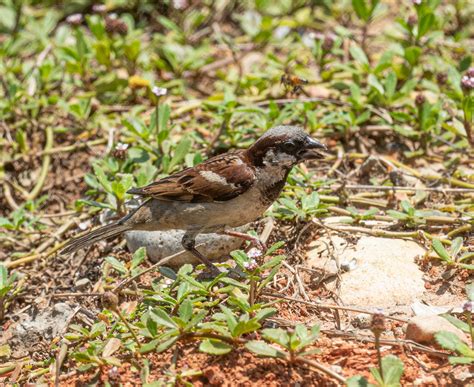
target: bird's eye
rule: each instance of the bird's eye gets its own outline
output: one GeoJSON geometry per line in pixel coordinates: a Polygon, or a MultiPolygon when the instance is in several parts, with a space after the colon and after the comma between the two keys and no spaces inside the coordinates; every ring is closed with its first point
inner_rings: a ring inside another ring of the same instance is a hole
{"type": "Polygon", "coordinates": [[[296,145],[293,141],[287,141],[282,144],[282,149],[286,152],[291,153],[295,151],[296,151],[297,147],[297,143],[296,145]]]}

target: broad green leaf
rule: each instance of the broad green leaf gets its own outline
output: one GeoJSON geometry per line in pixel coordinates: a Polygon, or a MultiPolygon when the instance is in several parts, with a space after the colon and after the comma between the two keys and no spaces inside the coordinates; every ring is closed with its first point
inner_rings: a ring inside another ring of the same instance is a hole
{"type": "Polygon", "coordinates": [[[348,378],[346,381],[346,386],[349,387],[368,387],[369,385],[369,383],[365,377],[359,375],[348,378]]]}
{"type": "Polygon", "coordinates": [[[179,337],[177,336],[175,336],[163,342],[156,347],[156,352],[159,353],[166,351],[169,348],[177,341],[179,337]]]}
{"type": "Polygon", "coordinates": [[[350,53],[354,60],[363,65],[367,66],[369,63],[368,59],[366,55],[362,49],[358,46],[354,44],[350,46],[350,53]]]}
{"type": "Polygon", "coordinates": [[[219,340],[211,339],[207,339],[203,341],[202,341],[199,347],[200,351],[214,355],[223,355],[228,353],[232,351],[233,347],[229,344],[219,340]]]}
{"type": "Polygon", "coordinates": [[[128,272],[128,270],[123,263],[112,256],[109,256],[105,258],[106,263],[107,262],[116,270],[121,274],[127,274],[128,272]]]}
{"type": "Polygon", "coordinates": [[[285,357],[285,353],[270,345],[264,342],[260,341],[253,341],[246,342],[245,347],[252,352],[260,356],[280,358],[284,358],[285,357]]]}
{"type": "Polygon", "coordinates": [[[368,21],[370,16],[370,12],[367,6],[366,5],[365,0],[352,0],[352,5],[358,17],[365,22],[367,22],[368,21]]]}
{"type": "Polygon", "coordinates": [[[187,322],[191,319],[193,312],[193,306],[192,302],[188,299],[183,301],[179,308],[178,314],[181,319],[186,322],[187,322]]]}
{"type": "Polygon", "coordinates": [[[159,339],[155,339],[147,343],[141,345],[141,347],[139,350],[140,353],[147,353],[155,350],[160,341],[159,339]]]}
{"type": "Polygon", "coordinates": [[[268,328],[262,330],[262,336],[267,340],[278,344],[286,348],[289,346],[290,337],[286,331],[280,328],[268,328]]]}
{"type": "Polygon", "coordinates": [[[474,357],[460,357],[452,356],[448,358],[450,364],[474,364],[474,357]]]}
{"type": "Polygon", "coordinates": [[[432,243],[432,246],[435,251],[441,259],[447,262],[451,262],[452,260],[449,254],[445,248],[442,243],[439,239],[434,239],[432,243]]]}
{"type": "MultiPolygon", "coordinates": [[[[405,49],[405,58],[411,66],[415,66],[418,62],[418,60],[422,52],[420,47],[414,46],[410,46],[405,49]]],[[[405,95],[406,92],[402,86],[401,92],[405,95]]],[[[417,81],[412,79],[410,82],[417,81]]]]}
{"type": "Polygon", "coordinates": [[[456,351],[459,345],[463,344],[462,343],[461,339],[455,334],[451,332],[445,331],[441,331],[435,334],[435,336],[436,342],[445,349],[451,350],[452,351],[456,351]]]}
{"type": "Polygon", "coordinates": [[[136,250],[133,254],[132,260],[131,263],[131,269],[133,269],[139,266],[146,258],[146,248],[144,247],[140,247],[140,248],[136,250]]]}
{"type": "Polygon", "coordinates": [[[399,386],[401,377],[404,371],[404,366],[402,361],[398,357],[391,355],[387,355],[382,360],[382,367],[384,375],[384,384],[387,386],[399,386]]]}
{"type": "Polygon", "coordinates": [[[422,15],[418,25],[418,40],[422,37],[433,27],[435,22],[435,18],[433,14],[431,13],[424,13],[426,14],[422,15]]]}
{"type": "Polygon", "coordinates": [[[383,86],[374,74],[369,74],[367,81],[370,86],[371,86],[376,90],[382,95],[384,95],[384,90],[383,86]]]}
{"type": "Polygon", "coordinates": [[[390,100],[392,99],[395,93],[396,89],[397,82],[397,78],[396,74],[392,71],[390,71],[387,75],[386,79],[385,80],[385,96],[390,100]]]}
{"type": "Polygon", "coordinates": [[[248,321],[239,321],[235,327],[231,331],[233,337],[239,337],[244,334],[247,333],[254,332],[260,328],[261,326],[259,322],[254,318],[248,321]]]}
{"type": "Polygon", "coordinates": [[[8,285],[8,272],[6,268],[3,264],[0,264],[0,289],[6,288],[8,285]]]}
{"type": "Polygon", "coordinates": [[[150,311],[150,316],[157,324],[165,326],[169,328],[177,328],[177,325],[167,313],[161,309],[157,308],[155,308],[150,311]]]}
{"type": "Polygon", "coordinates": [[[174,151],[174,153],[169,165],[169,170],[173,170],[173,168],[182,162],[189,151],[191,147],[192,143],[192,141],[188,138],[183,138],[178,144],[174,151]]]}
{"type": "Polygon", "coordinates": [[[452,242],[450,249],[452,259],[455,260],[457,256],[463,245],[463,238],[461,237],[456,237],[452,242]]]}
{"type": "Polygon", "coordinates": [[[469,325],[465,322],[449,314],[440,315],[447,320],[452,324],[463,331],[467,333],[470,333],[470,329],[469,325]]]}

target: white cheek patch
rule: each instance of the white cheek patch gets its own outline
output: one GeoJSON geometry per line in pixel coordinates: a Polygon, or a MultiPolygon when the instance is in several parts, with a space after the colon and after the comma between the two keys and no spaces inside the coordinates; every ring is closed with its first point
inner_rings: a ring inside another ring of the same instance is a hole
{"type": "Polygon", "coordinates": [[[214,172],[210,171],[200,171],[199,174],[204,178],[209,181],[209,182],[227,186],[231,186],[224,177],[214,172]]]}

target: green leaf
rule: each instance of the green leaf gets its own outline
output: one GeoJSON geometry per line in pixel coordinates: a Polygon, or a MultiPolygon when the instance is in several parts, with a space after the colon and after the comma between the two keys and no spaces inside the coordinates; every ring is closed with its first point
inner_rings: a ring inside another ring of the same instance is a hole
{"type": "Polygon", "coordinates": [[[150,317],[158,324],[170,328],[177,328],[177,325],[167,313],[161,309],[157,308],[153,308],[150,313],[150,317]]]}
{"type": "Polygon", "coordinates": [[[97,179],[103,188],[106,192],[112,193],[112,190],[111,185],[106,176],[105,173],[101,167],[96,163],[94,163],[93,166],[94,172],[97,179]]]}
{"type": "Polygon", "coordinates": [[[470,333],[470,329],[469,325],[465,322],[449,314],[440,315],[447,320],[452,324],[463,331],[467,333],[470,333]]]}
{"type": "Polygon", "coordinates": [[[156,347],[156,352],[159,353],[166,351],[169,348],[177,341],[179,337],[177,336],[175,336],[163,342],[156,347]]]}
{"type": "Polygon", "coordinates": [[[405,220],[409,218],[410,217],[406,214],[398,211],[392,210],[387,210],[386,213],[390,216],[396,219],[403,220],[405,220]]]}
{"type": "Polygon", "coordinates": [[[358,375],[356,376],[354,376],[347,379],[346,382],[347,387],[367,387],[370,385],[369,384],[366,378],[362,376],[358,375]]]}
{"type": "Polygon", "coordinates": [[[127,274],[128,272],[128,270],[123,263],[112,256],[109,256],[105,258],[106,263],[107,262],[116,270],[121,274],[127,274]]]}
{"type": "Polygon", "coordinates": [[[0,289],[4,289],[4,288],[8,287],[9,283],[8,282],[8,271],[6,267],[2,264],[0,264],[0,289]]]}
{"type": "Polygon", "coordinates": [[[220,305],[220,307],[223,312],[226,319],[227,325],[229,329],[230,332],[232,332],[235,328],[237,325],[237,320],[233,313],[230,309],[223,305],[220,305]]]}
{"type": "Polygon", "coordinates": [[[189,151],[191,147],[192,143],[192,141],[188,138],[183,138],[178,144],[174,151],[174,153],[169,165],[169,170],[173,170],[173,168],[182,162],[189,151]]]}
{"type": "Polygon", "coordinates": [[[231,256],[239,266],[241,269],[245,269],[244,265],[245,263],[250,261],[250,260],[245,252],[241,250],[235,250],[237,251],[232,251],[230,254],[231,256]]]}
{"type": "Polygon", "coordinates": [[[435,22],[435,18],[433,14],[431,13],[424,13],[426,14],[422,15],[418,25],[418,39],[419,39],[427,33],[433,27],[435,22]]]}
{"type": "Polygon", "coordinates": [[[267,340],[278,344],[282,346],[283,347],[288,348],[290,340],[288,333],[284,330],[280,328],[268,328],[262,330],[262,336],[267,340]]]}
{"type": "Polygon", "coordinates": [[[451,262],[452,260],[449,254],[445,248],[442,243],[439,239],[434,239],[432,243],[432,246],[435,251],[441,259],[447,262],[451,262]]]}
{"type": "Polygon", "coordinates": [[[404,370],[403,362],[397,357],[392,355],[387,355],[382,360],[382,366],[384,377],[384,384],[387,386],[396,386],[400,385],[400,380],[404,370]]]}
{"type": "Polygon", "coordinates": [[[174,270],[168,267],[164,266],[160,266],[158,270],[163,276],[169,278],[173,280],[177,280],[177,276],[174,270]]]}
{"type": "Polygon", "coordinates": [[[253,340],[253,341],[246,342],[245,347],[252,352],[260,356],[279,358],[283,358],[285,357],[285,353],[270,345],[266,343],[261,341],[257,341],[253,340]]]}
{"type": "Polygon", "coordinates": [[[235,327],[231,331],[232,336],[235,337],[239,337],[244,334],[247,333],[254,332],[260,328],[261,326],[259,322],[254,318],[248,321],[239,321],[235,327]]]}
{"type": "Polygon", "coordinates": [[[435,334],[435,338],[437,343],[442,347],[449,350],[456,351],[458,347],[462,344],[463,344],[460,338],[455,334],[451,332],[445,331],[440,331],[435,334]]]}
{"type": "Polygon", "coordinates": [[[369,86],[371,86],[376,90],[382,95],[384,95],[384,90],[383,86],[374,74],[369,74],[367,81],[369,86]]]}
{"type": "Polygon", "coordinates": [[[385,82],[385,96],[390,100],[392,99],[395,93],[396,89],[397,81],[397,77],[395,73],[396,72],[390,71],[387,75],[385,82]]]}
{"type": "Polygon", "coordinates": [[[219,340],[211,339],[207,339],[203,341],[202,341],[199,347],[199,350],[206,353],[214,355],[223,355],[228,353],[232,351],[233,347],[229,344],[221,341],[219,340]]]}
{"type": "Polygon", "coordinates": [[[367,57],[363,50],[358,46],[354,44],[350,46],[350,51],[349,49],[351,55],[354,59],[356,61],[362,65],[368,66],[369,62],[367,57]]]}
{"type": "Polygon", "coordinates": [[[155,339],[147,343],[141,345],[141,348],[139,348],[139,352],[142,353],[147,353],[155,350],[155,349],[160,341],[159,339],[155,339]]]}
{"type": "MultiPolygon", "coordinates": [[[[405,49],[405,58],[411,66],[415,66],[418,62],[418,60],[422,52],[421,48],[416,46],[410,46],[405,49]]],[[[404,89],[402,87],[401,91],[405,93],[404,89]]],[[[411,80],[411,82],[415,81],[417,80],[411,80]]]]}
{"type": "Polygon", "coordinates": [[[133,254],[131,264],[131,269],[134,269],[140,265],[146,258],[146,248],[144,247],[140,247],[140,248],[136,250],[133,254]]]}
{"type": "Polygon", "coordinates": [[[183,301],[183,302],[180,306],[178,312],[179,317],[184,321],[187,322],[191,319],[193,312],[193,306],[192,302],[188,299],[187,299],[183,301]]]}
{"type": "Polygon", "coordinates": [[[369,20],[370,14],[369,10],[366,5],[364,0],[352,0],[352,5],[358,17],[362,20],[366,22],[369,20]]]}
{"type": "Polygon", "coordinates": [[[450,249],[452,259],[455,259],[461,249],[463,245],[463,238],[461,237],[456,237],[452,242],[450,249]]]}
{"type": "Polygon", "coordinates": [[[450,364],[474,364],[474,357],[458,357],[452,356],[448,358],[450,364]]]}

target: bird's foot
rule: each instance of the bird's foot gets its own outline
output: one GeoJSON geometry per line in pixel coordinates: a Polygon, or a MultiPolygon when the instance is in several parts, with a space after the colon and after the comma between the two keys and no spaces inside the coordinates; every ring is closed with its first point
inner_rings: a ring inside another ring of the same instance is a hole
{"type": "Polygon", "coordinates": [[[256,248],[261,251],[261,255],[262,254],[267,251],[267,247],[266,243],[262,241],[257,237],[247,234],[231,230],[225,230],[223,233],[226,235],[236,237],[250,242],[256,248]]]}

